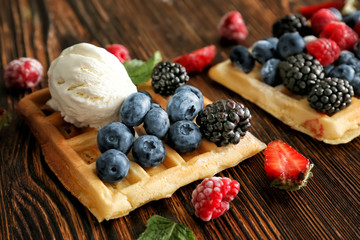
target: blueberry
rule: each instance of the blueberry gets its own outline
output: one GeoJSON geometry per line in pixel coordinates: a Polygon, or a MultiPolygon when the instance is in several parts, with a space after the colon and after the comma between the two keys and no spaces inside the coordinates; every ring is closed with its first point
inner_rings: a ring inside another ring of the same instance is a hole
{"type": "Polygon", "coordinates": [[[281,77],[279,76],[277,68],[279,63],[280,63],[280,60],[275,58],[273,58],[266,61],[263,65],[261,69],[261,75],[263,82],[273,87],[278,85],[282,83],[281,77]]]}
{"type": "Polygon", "coordinates": [[[144,119],[144,128],[147,134],[154,135],[161,139],[165,137],[170,126],[170,122],[169,117],[166,111],[161,108],[156,106],[157,107],[152,107],[146,115],[144,119]]]}
{"type": "Polygon", "coordinates": [[[354,93],[356,96],[360,97],[360,73],[357,73],[353,79],[354,80],[350,81],[350,83],[353,87],[354,93]]]}
{"type": "Polygon", "coordinates": [[[360,10],[358,11],[356,11],[349,14],[345,16],[344,16],[343,20],[349,27],[353,28],[357,23],[358,22],[360,21],[360,10]]]}
{"type": "Polygon", "coordinates": [[[96,166],[97,174],[102,181],[112,183],[118,182],[120,181],[127,176],[129,169],[130,165],[129,161],[127,157],[123,152],[113,149],[110,149],[100,155],[96,161],[96,166]]]}
{"type": "Polygon", "coordinates": [[[181,91],[185,90],[193,92],[197,96],[200,101],[199,103],[199,107],[202,109],[204,104],[204,100],[202,92],[197,88],[193,86],[188,85],[184,85],[176,89],[175,93],[177,93],[181,91]]]}
{"type": "Polygon", "coordinates": [[[230,53],[230,59],[233,65],[238,68],[242,70],[243,72],[248,73],[254,68],[255,64],[255,59],[246,47],[239,45],[234,47],[233,47],[230,53]]]}
{"type": "Polygon", "coordinates": [[[169,99],[169,100],[167,104],[166,110],[169,116],[171,122],[175,122],[181,120],[193,120],[201,109],[202,109],[201,102],[201,101],[195,93],[191,91],[180,91],[176,93],[169,99]]]}
{"type": "Polygon", "coordinates": [[[253,56],[259,63],[264,64],[268,59],[276,57],[276,47],[269,41],[265,40],[262,40],[255,42],[252,47],[252,54],[253,56]]]}
{"type": "Polygon", "coordinates": [[[333,12],[340,22],[341,20],[342,22],[342,15],[340,11],[338,9],[334,8],[329,8],[330,11],[333,12]]]}
{"type": "Polygon", "coordinates": [[[277,52],[281,57],[285,59],[286,57],[302,52],[305,47],[305,43],[301,35],[297,32],[292,32],[294,33],[286,33],[282,35],[279,39],[279,41],[277,47],[277,52]]]}
{"type": "Polygon", "coordinates": [[[120,109],[120,115],[122,122],[128,126],[132,127],[140,125],[143,121],[146,114],[150,109],[152,99],[148,95],[141,92],[136,92],[127,97],[123,103],[120,109]]]}
{"type": "Polygon", "coordinates": [[[360,39],[354,46],[354,52],[357,58],[360,59],[360,39]]]}
{"type": "Polygon", "coordinates": [[[324,67],[325,76],[329,76],[329,73],[333,70],[335,66],[332,64],[330,64],[324,67]]]}
{"type": "Polygon", "coordinates": [[[97,137],[97,144],[99,149],[102,153],[110,149],[115,149],[120,151],[126,154],[128,153],[133,143],[134,139],[134,129],[128,127],[124,124],[119,122],[113,122],[106,125],[99,130],[97,137]]]}
{"type": "Polygon", "coordinates": [[[194,150],[197,149],[200,144],[202,139],[202,135],[199,128],[194,122],[185,120],[184,120],[174,123],[170,128],[168,134],[168,141],[170,146],[178,152],[181,153],[189,152],[194,150]]]}
{"type": "Polygon", "coordinates": [[[354,53],[347,50],[342,50],[336,62],[338,65],[343,64],[351,65],[352,64],[356,62],[357,61],[355,56],[354,53]]]}
{"type": "Polygon", "coordinates": [[[143,167],[153,167],[161,163],[165,159],[166,151],[166,150],[161,140],[157,137],[153,135],[143,135],[136,139],[133,146],[132,151],[133,156],[135,161],[140,165],[143,167]]]}
{"type": "Polygon", "coordinates": [[[334,77],[348,80],[350,82],[352,81],[355,75],[355,70],[350,66],[345,64],[341,64],[341,65],[334,67],[334,68],[329,74],[330,77],[334,77]]]}
{"type": "Polygon", "coordinates": [[[274,37],[269,37],[271,38],[267,38],[266,41],[269,41],[272,45],[275,50],[277,47],[278,42],[278,38],[274,37]]]}

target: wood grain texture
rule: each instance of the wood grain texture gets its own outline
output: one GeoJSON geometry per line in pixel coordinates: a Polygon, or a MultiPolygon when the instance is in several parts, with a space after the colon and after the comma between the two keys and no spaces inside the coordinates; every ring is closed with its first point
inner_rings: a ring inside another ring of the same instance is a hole
{"type": "Polygon", "coordinates": [[[159,49],[166,60],[214,43],[218,50],[214,63],[227,59],[232,45],[220,43],[216,30],[220,18],[228,11],[239,10],[242,14],[250,34],[243,44],[249,47],[254,41],[271,36],[271,25],[278,17],[297,10],[300,6],[321,2],[321,0],[269,0],[265,1],[241,0],[151,0],[147,1],[127,0],[55,0],[0,0],[0,7],[0,106],[12,114],[11,125],[0,130],[0,239],[135,239],[146,229],[146,220],[155,213],[189,226],[193,231],[197,239],[360,239],[360,137],[348,144],[336,146],[327,145],[293,130],[251,103],[209,79],[206,72],[191,76],[190,84],[199,88],[212,100],[231,98],[242,102],[248,106],[253,116],[252,133],[266,143],[274,139],[281,139],[297,149],[315,164],[313,177],[306,188],[296,192],[287,192],[270,188],[263,168],[264,158],[262,153],[257,155],[235,167],[218,174],[235,179],[241,183],[240,193],[231,204],[230,210],[220,218],[206,223],[195,217],[190,195],[198,182],[183,187],[170,198],[149,203],[125,217],[99,224],[86,208],[66,190],[46,165],[39,145],[26,124],[15,111],[15,104],[25,95],[47,86],[47,75],[38,87],[24,92],[12,91],[5,88],[2,69],[13,59],[24,56],[37,58],[47,70],[51,61],[59,55],[62,49],[80,42],[89,42],[102,47],[114,43],[125,44],[133,58],[146,59],[159,49]]]}

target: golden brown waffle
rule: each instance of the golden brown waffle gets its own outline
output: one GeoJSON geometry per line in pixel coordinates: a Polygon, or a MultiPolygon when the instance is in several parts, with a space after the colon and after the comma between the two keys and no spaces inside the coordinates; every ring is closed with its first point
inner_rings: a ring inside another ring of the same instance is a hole
{"type": "Polygon", "coordinates": [[[239,94],[250,101],[256,104],[263,109],[292,128],[309,135],[319,140],[329,144],[340,144],[349,142],[360,135],[360,99],[353,97],[352,102],[347,108],[336,113],[330,116],[318,112],[311,108],[305,97],[293,94],[282,85],[276,87],[272,87],[262,82],[260,74],[260,67],[258,64],[254,70],[247,74],[233,67],[230,59],[218,64],[210,69],[209,75],[212,79],[239,94]]]}
{"type": "MultiPolygon", "coordinates": [[[[126,178],[115,184],[104,183],[97,177],[95,165],[95,161],[100,154],[96,142],[97,130],[89,128],[77,128],[63,120],[59,112],[55,112],[44,104],[50,99],[49,89],[42,89],[27,96],[18,103],[18,110],[27,120],[33,133],[40,143],[47,163],[66,188],[75,196],[92,212],[99,222],[127,215],[131,211],[153,200],[169,197],[179,188],[196,180],[212,176],[225,169],[236,165],[243,160],[252,156],[264,149],[266,145],[249,133],[238,144],[220,148],[204,139],[198,149],[190,153],[180,155],[174,150],[166,146],[167,155],[163,163],[155,167],[146,169],[135,163],[130,155],[130,169],[126,178]]],[[[153,93],[148,85],[142,88],[150,91],[156,102],[165,107],[167,100],[153,93]]],[[[143,134],[143,128],[137,128],[138,135],[143,134]]]]}

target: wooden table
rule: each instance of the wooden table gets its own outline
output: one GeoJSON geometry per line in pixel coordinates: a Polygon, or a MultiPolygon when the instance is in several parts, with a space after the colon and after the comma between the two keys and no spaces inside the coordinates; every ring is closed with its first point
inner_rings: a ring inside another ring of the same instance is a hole
{"type": "Polygon", "coordinates": [[[59,55],[62,49],[79,42],[88,42],[104,47],[109,44],[120,43],[125,45],[133,58],[147,59],[157,50],[161,51],[164,59],[170,59],[210,44],[216,44],[218,52],[213,64],[226,59],[233,44],[220,44],[216,29],[221,16],[232,10],[238,10],[242,13],[250,34],[242,44],[249,47],[254,41],[271,36],[272,23],[279,17],[297,10],[299,6],[317,3],[322,0],[303,0],[299,1],[273,0],[262,1],[248,0],[151,0],[147,1],[129,0],[91,0],[87,1],[63,0],[52,1],[0,0],[0,50],[1,60],[0,107],[6,109],[12,116],[11,124],[1,129],[0,136],[0,214],[1,239],[135,239],[145,230],[147,219],[156,213],[190,227],[197,239],[360,239],[360,137],[345,145],[331,146],[317,141],[308,136],[293,130],[256,106],[208,78],[207,71],[191,76],[190,84],[199,88],[212,100],[231,98],[242,102],[250,108],[253,118],[251,132],[266,144],[275,139],[281,139],[293,146],[315,164],[313,177],[306,188],[296,192],[288,192],[270,188],[263,167],[265,156],[261,153],[218,175],[239,180],[242,189],[231,204],[231,208],[224,216],[206,223],[196,217],[190,201],[192,192],[199,182],[193,183],[178,190],[171,198],[152,202],[132,212],[128,216],[99,224],[89,211],[65,189],[45,163],[40,147],[24,120],[16,113],[15,106],[24,95],[47,86],[47,75],[39,86],[26,92],[10,91],[5,88],[2,69],[13,59],[24,56],[37,58],[47,70],[51,61],[59,55]]]}

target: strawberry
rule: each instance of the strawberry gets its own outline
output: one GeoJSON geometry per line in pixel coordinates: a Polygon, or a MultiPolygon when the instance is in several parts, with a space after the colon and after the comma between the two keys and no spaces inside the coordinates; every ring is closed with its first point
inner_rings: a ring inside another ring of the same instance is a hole
{"type": "Polygon", "coordinates": [[[322,3],[316,4],[314,5],[301,7],[300,10],[299,10],[302,15],[307,18],[311,18],[312,15],[319,10],[325,8],[335,8],[339,10],[342,10],[345,4],[345,0],[335,0],[333,1],[329,1],[322,3]]]}
{"type": "Polygon", "coordinates": [[[231,11],[227,13],[220,19],[220,21],[218,27],[218,32],[220,37],[231,41],[235,41],[239,43],[246,39],[248,35],[248,31],[244,21],[240,12],[236,11],[231,11]]]}
{"type": "Polygon", "coordinates": [[[291,191],[298,190],[302,187],[306,186],[308,178],[312,177],[312,171],[310,171],[314,164],[310,164],[309,160],[299,153],[293,148],[289,145],[279,140],[274,141],[270,142],[264,152],[265,156],[265,171],[268,178],[272,181],[271,186],[291,191]]]}
{"type": "Polygon", "coordinates": [[[187,73],[196,72],[196,71],[201,72],[203,68],[207,66],[211,63],[215,56],[216,52],[216,48],[214,45],[210,45],[185,55],[177,57],[172,61],[185,67],[187,73]]]}

